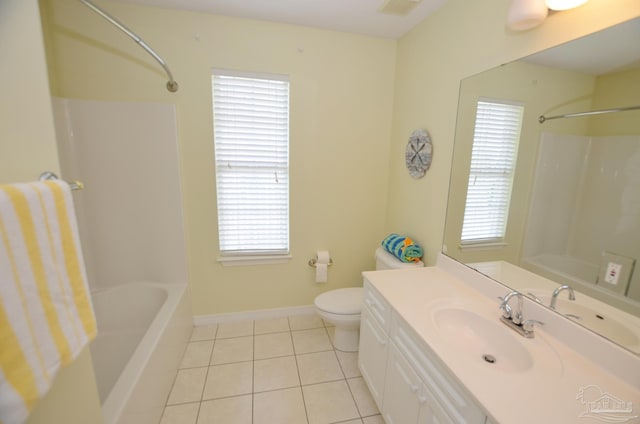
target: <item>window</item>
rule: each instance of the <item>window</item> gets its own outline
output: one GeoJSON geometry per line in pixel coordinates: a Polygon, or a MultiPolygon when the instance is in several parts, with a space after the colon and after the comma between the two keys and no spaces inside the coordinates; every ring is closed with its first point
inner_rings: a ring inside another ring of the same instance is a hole
{"type": "Polygon", "coordinates": [[[216,172],[219,242],[223,263],[225,256],[238,257],[276,255],[288,255],[289,248],[289,82],[287,77],[270,75],[255,75],[226,71],[214,70],[212,78],[214,135],[216,172]]]}
{"type": "Polygon", "coordinates": [[[478,102],[473,142],[470,171],[461,240],[463,244],[493,243],[503,241],[505,234],[518,144],[520,136],[524,106],[513,102],[480,98],[478,102]]]}

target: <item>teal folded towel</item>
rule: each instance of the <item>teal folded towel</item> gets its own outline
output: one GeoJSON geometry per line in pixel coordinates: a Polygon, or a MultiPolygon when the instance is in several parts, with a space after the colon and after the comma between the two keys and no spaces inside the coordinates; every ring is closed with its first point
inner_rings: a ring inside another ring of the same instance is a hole
{"type": "Polygon", "coordinates": [[[395,234],[390,234],[383,240],[381,244],[385,250],[404,262],[408,263],[420,261],[424,253],[423,249],[419,245],[415,243],[408,237],[395,234]]]}

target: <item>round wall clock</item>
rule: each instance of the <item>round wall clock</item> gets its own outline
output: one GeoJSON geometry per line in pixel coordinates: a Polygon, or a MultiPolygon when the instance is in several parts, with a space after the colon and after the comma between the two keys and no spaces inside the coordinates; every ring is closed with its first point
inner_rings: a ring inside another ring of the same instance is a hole
{"type": "Polygon", "coordinates": [[[433,147],[431,139],[426,130],[422,129],[416,129],[410,136],[406,147],[405,156],[405,163],[411,177],[417,179],[423,177],[431,165],[433,153],[433,147]]]}

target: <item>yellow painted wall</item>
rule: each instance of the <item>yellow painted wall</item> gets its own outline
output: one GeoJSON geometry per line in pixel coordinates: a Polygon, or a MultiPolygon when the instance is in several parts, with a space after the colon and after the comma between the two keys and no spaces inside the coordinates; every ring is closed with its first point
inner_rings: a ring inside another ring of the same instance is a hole
{"type": "Polygon", "coordinates": [[[164,90],[165,78],[160,67],[129,39],[75,0],[42,0],[47,10],[46,30],[49,63],[55,96],[101,100],[175,102],[177,108],[190,275],[195,315],[211,314],[312,304],[315,296],[324,290],[362,284],[361,271],[374,267],[373,252],[384,235],[396,45],[395,41],[281,24],[109,2],[96,2],[138,34],[164,57],[181,87],[175,95],[164,90]],[[211,71],[214,67],[256,72],[289,74],[291,79],[291,184],[290,188],[292,260],[288,264],[224,267],[218,263],[217,225],[211,114],[211,71]],[[307,263],[317,250],[330,250],[334,264],[329,271],[329,284],[314,284],[314,271],[307,263]]]}
{"type": "MultiPolygon", "coordinates": [[[[635,106],[640,105],[640,69],[630,69],[610,74],[599,76],[596,81],[593,110],[603,109],[635,106]]],[[[589,122],[591,135],[621,135],[640,134],[640,110],[633,110],[620,113],[591,116],[589,122]]]]}
{"type": "Polygon", "coordinates": [[[449,0],[446,4],[400,40],[398,45],[393,124],[391,146],[387,229],[410,233],[426,246],[428,254],[427,263],[433,264],[442,244],[452,151],[453,147],[460,80],[476,73],[607,27],[640,15],[640,3],[636,0],[594,0],[574,10],[552,13],[540,27],[524,32],[511,32],[505,27],[506,16],[510,0],[481,1],[449,0]],[[434,142],[434,162],[424,179],[416,181],[411,179],[404,167],[403,153],[407,138],[413,129],[422,127],[428,129],[434,142]]]}
{"type": "MultiPolygon", "coordinates": [[[[1,0],[0,6],[0,73],[3,79],[3,91],[0,102],[0,183],[23,181],[34,181],[43,170],[59,171],[42,34],[37,0],[1,0]]],[[[76,361],[60,371],[47,395],[37,405],[27,424],[43,424],[60,423],[71,424],[102,423],[102,416],[89,351],[86,347],[76,361]]]]}
{"type": "Polygon", "coordinates": [[[38,6],[37,0],[1,0],[0,5],[0,73],[3,83],[0,106],[0,183],[34,181],[41,172],[48,170],[55,172],[59,171],[57,152],[50,99],[38,6]]]}

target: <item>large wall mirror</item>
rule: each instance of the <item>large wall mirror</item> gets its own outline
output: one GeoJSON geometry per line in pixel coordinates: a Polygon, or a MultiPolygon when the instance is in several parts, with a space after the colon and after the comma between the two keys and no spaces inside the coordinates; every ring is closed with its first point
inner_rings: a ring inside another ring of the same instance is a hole
{"type": "Polygon", "coordinates": [[[633,352],[640,353],[640,17],[604,30],[465,79],[461,82],[455,143],[443,251],[447,255],[530,297],[562,314],[633,352]],[[572,289],[564,289],[553,298],[552,293],[563,284],[572,289]],[[603,113],[573,115],[590,111],[607,111],[603,113]],[[542,124],[539,116],[547,117],[542,124]]]}

